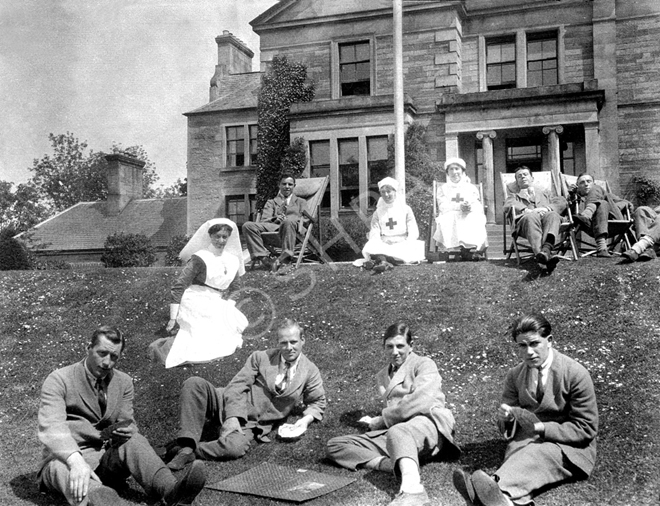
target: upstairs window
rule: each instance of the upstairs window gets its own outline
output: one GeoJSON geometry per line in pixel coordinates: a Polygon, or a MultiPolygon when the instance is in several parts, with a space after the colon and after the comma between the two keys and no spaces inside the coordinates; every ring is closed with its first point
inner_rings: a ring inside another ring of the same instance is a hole
{"type": "Polygon", "coordinates": [[[537,34],[527,34],[527,87],[533,87],[558,84],[558,78],[557,37],[556,33],[541,33],[537,34]]]}
{"type": "Polygon", "coordinates": [[[515,37],[507,37],[488,40],[486,42],[486,56],[487,90],[496,90],[516,87],[516,56],[515,37]]]}
{"type": "Polygon", "coordinates": [[[371,69],[370,46],[369,41],[338,44],[341,97],[347,96],[370,95],[371,91],[371,69]]]}
{"type": "Polygon", "coordinates": [[[243,126],[235,126],[230,127],[226,127],[227,149],[227,166],[230,167],[245,166],[245,130],[243,126]]]}

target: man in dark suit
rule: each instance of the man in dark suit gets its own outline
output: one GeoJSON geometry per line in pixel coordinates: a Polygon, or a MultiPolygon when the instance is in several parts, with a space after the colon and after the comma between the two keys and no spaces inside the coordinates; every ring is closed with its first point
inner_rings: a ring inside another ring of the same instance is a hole
{"type": "Polygon", "coordinates": [[[299,223],[306,206],[306,201],[292,193],[297,183],[292,175],[283,174],[280,180],[278,196],[267,201],[264,208],[259,222],[248,221],[241,227],[245,237],[248,250],[253,261],[268,265],[269,261],[269,251],[265,248],[261,234],[265,232],[279,232],[282,245],[282,254],[272,263],[271,268],[273,272],[277,271],[282,264],[288,261],[293,257],[299,223]]]}
{"type": "Polygon", "coordinates": [[[571,191],[577,203],[578,212],[573,218],[576,223],[596,240],[596,256],[603,258],[612,257],[607,248],[608,224],[608,219],[620,220],[624,219],[622,211],[633,207],[631,203],[611,193],[607,192],[600,186],[595,183],[593,177],[585,172],[577,177],[577,185],[571,191]]]}
{"type": "Polygon", "coordinates": [[[516,185],[504,203],[504,212],[509,213],[513,208],[516,213],[515,227],[518,234],[528,240],[538,263],[546,266],[549,273],[554,270],[559,260],[553,253],[561,222],[561,214],[565,211],[567,204],[565,198],[552,196],[547,192],[534,186],[534,179],[529,168],[524,165],[515,170],[516,185]]]}
{"type": "Polygon", "coordinates": [[[364,434],[334,437],[328,441],[326,450],[329,459],[341,466],[353,470],[364,468],[394,473],[401,478],[400,492],[388,506],[421,506],[430,504],[428,495],[421,481],[419,470],[420,460],[440,455],[446,458],[457,458],[461,453],[453,441],[454,419],[450,410],[446,407],[441,378],[436,365],[432,359],[414,354],[412,347],[412,332],[404,322],[389,326],[384,335],[383,342],[387,365],[376,374],[376,384],[385,406],[377,417],[364,417],[359,421],[369,430],[364,434]]]}
{"type": "Polygon", "coordinates": [[[215,388],[213,384],[199,377],[188,378],[183,384],[180,400],[180,428],[177,438],[178,452],[167,466],[176,471],[197,458],[208,460],[224,460],[241,458],[245,454],[253,440],[269,442],[268,435],[274,427],[282,426],[296,405],[302,402],[305,406],[302,417],[293,424],[284,426],[291,434],[301,435],[314,420],[321,420],[326,404],[326,399],[319,369],[301,352],[305,341],[299,324],[290,319],[283,319],[277,327],[277,348],[252,353],[241,370],[234,377],[225,388],[215,388]],[[210,441],[200,441],[208,419],[214,428],[220,425],[217,439],[210,441]]]}
{"type": "Polygon", "coordinates": [[[587,370],[582,365],[552,348],[553,340],[550,323],[540,314],[529,314],[518,318],[512,325],[512,335],[522,361],[507,372],[501,403],[497,413],[498,426],[508,443],[503,463],[492,477],[479,470],[471,475],[461,470],[455,470],[453,483],[469,505],[504,506],[533,504],[533,497],[546,487],[568,481],[586,479],[593,470],[596,456],[596,438],[598,430],[598,412],[593,383],[587,370]]]}
{"type": "Polygon", "coordinates": [[[38,414],[38,436],[44,447],[42,464],[37,476],[41,490],[61,493],[71,505],[116,506],[123,503],[113,487],[121,486],[129,476],[133,476],[149,495],[161,499],[168,506],[191,503],[204,487],[206,475],[203,463],[188,466],[177,479],[157,455],[144,436],[139,434],[133,415],[133,402],[134,392],[132,380],[129,376],[115,369],[125,346],[125,340],[120,331],[110,326],[100,326],[92,335],[85,359],[75,364],[56,370],[49,375],[42,386],[40,407],[38,414]]]}

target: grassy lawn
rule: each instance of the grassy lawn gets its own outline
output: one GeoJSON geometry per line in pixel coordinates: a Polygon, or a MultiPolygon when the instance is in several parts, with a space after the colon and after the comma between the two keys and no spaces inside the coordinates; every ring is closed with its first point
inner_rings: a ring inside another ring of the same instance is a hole
{"type": "MultiPolygon", "coordinates": [[[[450,480],[456,466],[494,471],[503,456],[504,446],[495,428],[494,415],[505,373],[517,361],[507,329],[513,318],[527,310],[542,310],[552,324],[556,347],[587,366],[595,382],[600,414],[600,428],[597,466],[590,480],[553,489],[536,500],[539,506],[620,505],[657,505],[660,492],[660,409],[660,375],[659,262],[620,267],[615,261],[588,259],[576,263],[562,262],[552,277],[538,278],[535,273],[500,261],[401,267],[378,277],[347,265],[303,267],[292,277],[273,277],[264,272],[249,272],[244,278],[244,311],[254,326],[248,330],[244,347],[233,356],[215,363],[167,371],[146,361],[146,348],[166,324],[169,287],[178,270],[165,268],[82,271],[0,272],[0,452],[0,505],[35,505],[62,504],[38,493],[33,482],[41,453],[36,431],[40,384],[51,370],[83,358],[90,330],[102,322],[114,323],[128,334],[128,347],[119,368],[133,376],[136,387],[136,417],[141,430],[156,447],[169,441],[177,431],[178,393],[183,379],[197,374],[221,386],[235,374],[251,352],[273,343],[267,331],[271,316],[295,315],[306,329],[306,353],[321,369],[330,403],[323,424],[314,424],[300,442],[255,445],[245,458],[231,463],[209,463],[209,483],[243,472],[263,461],[354,477],[358,481],[336,493],[308,502],[312,505],[387,505],[398,488],[389,475],[365,471],[354,473],[333,467],[324,460],[324,443],[332,436],[354,432],[353,421],[362,414],[375,414],[380,404],[372,384],[375,373],[384,363],[379,337],[387,326],[400,318],[408,322],[417,336],[416,352],[432,357],[440,368],[448,401],[456,419],[456,440],[465,452],[458,462],[432,462],[422,467],[422,478],[437,505],[464,505],[450,480]]],[[[199,506],[283,504],[258,498],[205,490],[196,501],[199,506]]],[[[146,504],[145,496],[132,488],[125,496],[133,504],[146,504]]]]}

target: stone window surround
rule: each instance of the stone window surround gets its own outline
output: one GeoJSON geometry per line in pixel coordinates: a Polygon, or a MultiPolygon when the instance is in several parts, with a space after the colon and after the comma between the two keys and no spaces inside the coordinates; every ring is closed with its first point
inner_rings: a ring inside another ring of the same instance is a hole
{"type": "MultiPolygon", "coordinates": [[[[229,219],[233,219],[230,213],[230,204],[233,202],[243,201],[244,209],[248,213],[244,213],[244,218],[243,222],[247,221],[255,217],[251,215],[253,210],[252,208],[256,203],[256,193],[244,193],[242,194],[229,194],[224,197],[225,203],[225,214],[229,219]]],[[[238,224],[239,223],[237,220],[233,220],[238,224]]]]}
{"type": "Polygon", "coordinates": [[[369,96],[374,96],[376,88],[376,68],[377,64],[376,59],[375,38],[374,34],[366,34],[362,36],[339,37],[331,41],[331,60],[330,64],[331,76],[331,95],[332,99],[338,99],[342,98],[349,99],[353,97],[349,95],[345,97],[341,95],[340,68],[339,45],[342,44],[364,42],[369,42],[370,46],[370,91],[369,96]]]}
{"type": "MultiPolygon", "coordinates": [[[[557,55],[558,77],[558,84],[565,84],[565,78],[564,72],[565,62],[565,29],[564,24],[556,27],[544,27],[533,30],[526,30],[522,29],[515,32],[516,46],[516,88],[527,88],[527,35],[534,33],[548,33],[555,30],[557,31],[557,55]]],[[[486,71],[486,40],[488,39],[508,36],[512,35],[510,31],[507,33],[480,35],[478,37],[478,49],[479,91],[483,92],[488,91],[486,71]]]]}
{"type": "Polygon", "coordinates": [[[258,125],[255,123],[245,123],[239,122],[237,123],[230,123],[222,124],[220,129],[221,135],[221,157],[220,155],[221,165],[220,170],[224,171],[239,170],[243,170],[252,166],[256,165],[256,160],[253,160],[250,151],[250,127],[258,125]],[[244,142],[244,156],[245,164],[240,166],[233,166],[227,164],[228,145],[227,128],[234,127],[242,127],[244,128],[244,134],[243,138],[244,142]]]}

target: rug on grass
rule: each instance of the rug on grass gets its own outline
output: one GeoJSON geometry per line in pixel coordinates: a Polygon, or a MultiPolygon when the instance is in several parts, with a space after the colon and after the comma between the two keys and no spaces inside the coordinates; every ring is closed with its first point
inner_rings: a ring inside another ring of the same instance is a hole
{"type": "Polygon", "coordinates": [[[206,485],[206,488],[222,491],[261,496],[285,501],[302,502],[324,495],[344,487],[355,481],[355,478],[344,477],[302,469],[296,469],[269,463],[263,463],[253,468],[237,475],[210,485],[206,485]]]}

